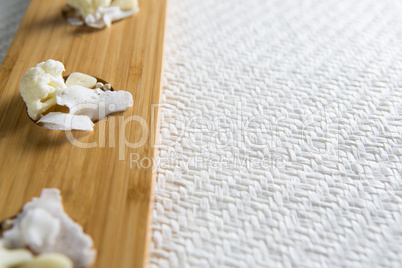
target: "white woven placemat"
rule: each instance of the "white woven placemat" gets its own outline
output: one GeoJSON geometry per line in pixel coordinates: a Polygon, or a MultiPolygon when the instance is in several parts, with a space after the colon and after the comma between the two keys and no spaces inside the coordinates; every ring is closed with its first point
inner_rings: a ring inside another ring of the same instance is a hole
{"type": "Polygon", "coordinates": [[[309,0],[248,0],[171,0],[168,17],[164,95],[163,102],[167,107],[162,119],[160,164],[154,213],[152,263],[154,267],[216,267],[223,266],[246,267],[319,267],[338,266],[371,267],[402,267],[402,202],[401,181],[402,163],[402,7],[400,1],[336,0],[315,1],[309,0]]]}
{"type": "MultiPolygon", "coordinates": [[[[170,0],[167,27],[161,144],[154,216],[151,267],[217,267],[222,266],[245,267],[340,267],[400,267],[402,263],[402,178],[402,3],[396,0],[303,0],[246,0],[170,0]]],[[[0,52],[3,56],[13,34],[17,15],[22,18],[24,1],[0,0],[0,52]],[[3,8],[8,5],[13,10],[19,10],[14,16],[3,8]]]]}

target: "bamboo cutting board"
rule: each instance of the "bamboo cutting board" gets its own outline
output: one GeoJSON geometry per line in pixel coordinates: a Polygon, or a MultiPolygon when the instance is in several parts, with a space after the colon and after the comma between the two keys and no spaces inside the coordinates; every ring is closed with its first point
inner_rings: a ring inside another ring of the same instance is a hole
{"type": "Polygon", "coordinates": [[[61,11],[66,2],[62,0],[32,0],[27,12],[0,69],[0,220],[16,215],[27,201],[40,194],[41,189],[55,187],[61,190],[65,210],[93,238],[98,254],[94,267],[142,267],[148,263],[149,253],[154,177],[153,169],[154,145],[158,128],[157,107],[160,95],[166,0],[140,0],[140,12],[130,18],[114,23],[111,28],[96,30],[68,25],[61,15],[61,11]],[[132,93],[135,105],[125,112],[114,115],[95,124],[93,132],[72,131],[68,136],[65,132],[46,130],[36,125],[27,117],[25,105],[19,93],[19,82],[24,72],[38,63],[49,59],[61,61],[66,67],[65,76],[75,71],[86,73],[110,82],[115,90],[126,90],[132,93]]]}

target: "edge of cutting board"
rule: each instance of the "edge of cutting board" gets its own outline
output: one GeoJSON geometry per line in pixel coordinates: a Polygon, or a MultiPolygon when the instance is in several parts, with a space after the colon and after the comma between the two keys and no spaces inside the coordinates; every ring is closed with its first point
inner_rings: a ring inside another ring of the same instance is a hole
{"type": "Polygon", "coordinates": [[[161,90],[164,38],[167,0],[140,0],[140,12],[130,18],[114,23],[110,28],[98,30],[68,25],[61,16],[61,9],[66,3],[62,0],[32,0],[0,68],[0,154],[4,156],[0,164],[0,221],[16,215],[25,203],[38,196],[43,188],[57,188],[61,190],[65,211],[93,238],[98,254],[94,267],[142,267],[149,264],[154,186],[156,174],[154,160],[157,153],[155,143],[159,134],[159,111],[158,107],[161,90]],[[25,105],[19,94],[19,81],[26,70],[49,58],[62,61],[66,69],[64,76],[76,70],[101,78],[111,83],[116,90],[127,90],[133,94],[134,107],[98,122],[91,133],[76,131],[71,133],[76,140],[84,143],[97,142],[97,148],[80,148],[70,142],[64,132],[46,130],[36,125],[27,118],[25,105]],[[133,144],[146,136],[145,143],[135,148],[123,145],[122,134],[133,144]],[[142,160],[151,160],[151,165],[137,165],[129,159],[133,155],[142,160]],[[140,127],[139,121],[146,123],[146,127],[140,127]]]}

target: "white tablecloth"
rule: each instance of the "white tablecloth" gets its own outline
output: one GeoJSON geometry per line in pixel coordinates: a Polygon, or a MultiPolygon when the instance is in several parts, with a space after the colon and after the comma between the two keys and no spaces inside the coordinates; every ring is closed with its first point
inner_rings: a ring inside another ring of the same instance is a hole
{"type": "MultiPolygon", "coordinates": [[[[170,0],[168,13],[160,151],[154,215],[151,267],[213,267],[224,266],[247,267],[330,267],[334,266],[363,267],[400,267],[402,262],[402,163],[402,2],[395,0],[265,0],[221,0],[170,0]]],[[[0,52],[3,57],[16,29],[15,23],[23,16],[27,0],[0,0],[0,52]]]]}

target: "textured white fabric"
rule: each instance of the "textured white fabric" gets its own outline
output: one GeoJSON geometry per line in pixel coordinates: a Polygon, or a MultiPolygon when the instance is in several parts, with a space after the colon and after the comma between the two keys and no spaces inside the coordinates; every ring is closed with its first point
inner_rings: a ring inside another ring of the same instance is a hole
{"type": "MultiPolygon", "coordinates": [[[[160,155],[154,214],[151,267],[158,267],[289,267],[293,266],[304,267],[400,267],[402,262],[402,203],[401,180],[402,163],[402,5],[398,0],[303,0],[252,0],[248,1],[232,0],[170,0],[168,13],[160,155]]],[[[0,25],[8,30],[4,3],[22,2],[13,0],[1,0],[0,25]]],[[[2,29],[1,40],[7,38],[2,29]]]]}
{"type": "Polygon", "coordinates": [[[222,266],[245,267],[329,267],[336,266],[359,267],[398,267],[402,265],[401,166],[402,148],[402,9],[400,1],[336,0],[268,0],[222,0],[170,0],[167,29],[165,79],[163,103],[165,107],[162,119],[160,162],[154,213],[152,259],[152,267],[218,267],[222,266]]]}

